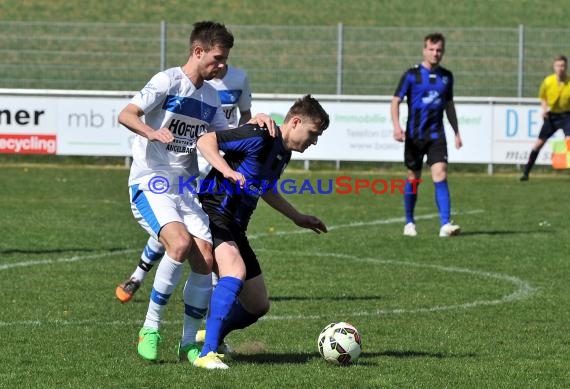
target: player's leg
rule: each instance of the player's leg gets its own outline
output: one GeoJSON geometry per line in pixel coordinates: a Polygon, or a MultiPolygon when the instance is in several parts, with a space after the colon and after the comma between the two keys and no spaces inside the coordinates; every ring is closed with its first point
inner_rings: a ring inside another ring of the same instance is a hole
{"type": "Polygon", "coordinates": [[[178,355],[180,360],[193,363],[199,355],[200,349],[196,344],[195,340],[197,332],[207,312],[212,292],[212,281],[210,269],[213,260],[212,251],[212,246],[210,242],[194,237],[195,242],[189,256],[189,262],[194,264],[186,281],[183,292],[184,306],[184,313],[182,334],[178,349],[178,355]],[[202,266],[208,264],[206,268],[202,266]]]}
{"type": "Polygon", "coordinates": [[[182,218],[177,209],[177,200],[175,195],[166,194],[155,194],[149,191],[143,191],[133,187],[131,191],[131,207],[136,220],[150,235],[157,239],[160,234],[160,241],[165,247],[165,253],[157,268],[144,324],[139,333],[138,353],[145,359],[153,361],[158,359],[158,344],[160,340],[159,329],[163,312],[169,299],[181,277],[183,269],[183,262],[192,243],[191,237],[182,221],[182,218]]]}
{"type": "MultiPolygon", "coordinates": [[[[220,276],[217,284],[212,294],[208,316],[206,320],[206,330],[204,343],[200,355],[200,359],[195,362],[195,366],[210,368],[224,368],[222,367],[207,367],[213,362],[207,358],[201,359],[209,356],[213,358],[212,354],[217,354],[218,347],[221,342],[221,329],[230,314],[231,310],[241,291],[246,270],[238,245],[232,240],[220,243],[216,242],[215,256],[220,276]]],[[[216,229],[212,223],[212,229],[215,241],[219,235],[216,229]]],[[[219,365],[216,360],[214,365],[219,365]]]]}
{"type": "Polygon", "coordinates": [[[164,246],[155,238],[150,236],[141,254],[138,265],[135,270],[129,278],[117,286],[115,293],[117,298],[122,302],[125,303],[131,300],[133,296],[142,284],[150,271],[157,262],[161,259],[164,254],[165,250],[164,246]]]}
{"type": "Polygon", "coordinates": [[[545,118],[538,137],[531,150],[527,163],[524,168],[522,176],[520,177],[520,181],[528,181],[530,172],[531,171],[542,148],[546,142],[555,132],[557,128],[552,124],[550,114],[549,117],[545,118]]]}
{"type": "Polygon", "coordinates": [[[158,359],[158,344],[160,340],[159,330],[165,308],[169,300],[180,280],[183,272],[183,262],[191,244],[191,237],[188,233],[183,223],[177,222],[172,222],[165,225],[160,232],[160,240],[165,244],[166,251],[157,268],[153,284],[148,307],[143,326],[139,334],[138,353],[145,359],[153,361],[158,359]]]}
{"type": "Polygon", "coordinates": [[[239,296],[239,299],[235,301],[229,316],[224,322],[221,332],[220,342],[222,342],[227,334],[233,330],[245,328],[255,323],[258,319],[266,314],[270,308],[270,304],[267,291],[259,262],[246,237],[244,242],[240,242],[240,251],[246,267],[246,277],[243,288],[239,296]]]}
{"type": "Polygon", "coordinates": [[[447,237],[459,234],[460,230],[459,226],[452,224],[451,219],[451,198],[447,180],[448,158],[446,141],[442,139],[431,141],[427,154],[427,162],[430,167],[432,178],[434,185],[434,194],[435,200],[440,216],[440,237],[447,237]]]}
{"type": "Polygon", "coordinates": [[[416,236],[417,234],[414,215],[415,207],[418,195],[418,188],[419,182],[413,180],[419,180],[421,177],[421,172],[423,161],[423,154],[414,141],[406,139],[404,152],[405,158],[405,164],[408,169],[407,176],[407,181],[404,188],[404,199],[403,197],[406,220],[403,234],[406,236],[416,236]]]}
{"type": "Polygon", "coordinates": [[[196,334],[207,312],[212,290],[212,280],[211,276],[213,260],[212,239],[209,227],[209,219],[201,207],[196,197],[190,194],[185,194],[181,210],[184,216],[184,223],[187,229],[193,237],[193,245],[188,255],[191,270],[185,284],[183,293],[184,303],[184,312],[182,336],[179,344],[178,353],[179,358],[193,363],[198,356],[200,350],[195,341],[196,334]]]}
{"type": "Polygon", "coordinates": [[[245,281],[243,289],[238,301],[233,306],[230,316],[222,329],[222,340],[233,330],[246,328],[256,322],[262,317],[270,311],[270,304],[263,275],[259,275],[245,281]]]}

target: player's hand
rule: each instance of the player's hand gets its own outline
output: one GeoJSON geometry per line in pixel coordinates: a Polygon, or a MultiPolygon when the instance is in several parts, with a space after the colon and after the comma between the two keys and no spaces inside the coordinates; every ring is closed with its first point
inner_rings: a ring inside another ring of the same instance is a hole
{"type": "Polygon", "coordinates": [[[267,129],[271,137],[275,137],[276,135],[276,128],[277,126],[275,122],[269,115],[262,113],[258,113],[247,122],[250,124],[256,124],[267,129]]]}
{"type": "Polygon", "coordinates": [[[167,128],[163,127],[156,131],[153,131],[148,134],[148,139],[151,141],[157,141],[166,144],[171,142],[174,141],[174,136],[173,136],[171,131],[167,128]]]}
{"type": "Polygon", "coordinates": [[[403,142],[405,139],[405,132],[401,129],[403,128],[394,128],[393,134],[393,138],[397,141],[399,142],[403,142]]]}
{"type": "Polygon", "coordinates": [[[456,149],[460,149],[462,146],[462,142],[461,137],[459,133],[458,132],[455,136],[455,145],[456,149]]]}
{"type": "Polygon", "coordinates": [[[303,228],[312,229],[316,234],[324,233],[328,233],[327,228],[325,224],[321,220],[315,216],[301,214],[295,221],[296,225],[303,228]]]}
{"type": "Polygon", "coordinates": [[[245,177],[242,173],[232,170],[224,174],[224,178],[228,179],[230,182],[238,184],[240,188],[244,188],[246,182],[246,178],[245,177]]]}

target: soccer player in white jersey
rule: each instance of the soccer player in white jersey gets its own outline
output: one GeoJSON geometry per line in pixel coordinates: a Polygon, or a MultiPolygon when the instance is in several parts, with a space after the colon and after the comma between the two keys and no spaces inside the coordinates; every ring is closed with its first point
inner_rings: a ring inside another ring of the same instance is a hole
{"type": "Polygon", "coordinates": [[[228,121],[229,128],[235,128],[244,124],[251,119],[251,111],[252,99],[248,76],[244,70],[227,64],[222,71],[211,80],[206,81],[217,90],[220,98],[222,107],[228,121]],[[239,118],[237,113],[239,109],[239,118]]]}
{"type": "MultiPolygon", "coordinates": [[[[227,128],[235,128],[248,122],[251,118],[251,108],[252,102],[251,91],[247,74],[244,70],[227,64],[216,75],[213,79],[205,81],[216,89],[225,115],[228,122],[227,128]]],[[[129,302],[142,284],[152,268],[162,257],[165,251],[164,246],[157,240],[151,236],[141,254],[139,262],[131,276],[116,287],[115,293],[117,298],[124,303],[129,302]]],[[[199,176],[201,180],[207,175],[211,168],[210,164],[205,160],[198,150],[198,159],[199,176]]],[[[218,280],[214,273],[212,276],[214,285],[218,280]]]]}
{"type": "MultiPolygon", "coordinates": [[[[223,110],[228,121],[229,128],[235,128],[248,122],[251,118],[251,108],[252,102],[251,91],[247,74],[244,70],[226,64],[224,69],[214,78],[208,81],[218,92],[223,110]],[[239,109],[239,118],[237,112],[239,109]]],[[[200,180],[204,179],[211,169],[211,166],[198,150],[198,163],[200,174],[200,180]]]]}
{"type": "Polygon", "coordinates": [[[191,269],[184,290],[184,327],[178,350],[179,358],[194,361],[200,349],[194,344],[196,332],[206,312],[211,292],[212,246],[207,216],[202,210],[196,195],[187,185],[191,185],[190,178],[198,175],[196,152],[196,143],[198,136],[210,130],[221,130],[228,126],[216,90],[204,81],[213,78],[224,68],[234,41],[233,35],[223,24],[209,21],[195,23],[190,36],[190,54],[187,62],[183,66],[168,69],[155,75],[119,114],[119,122],[137,135],[133,144],[133,162],[129,178],[131,207],[136,220],[151,236],[165,247],[164,257],[157,268],[145,321],[139,333],[138,352],[141,357],[150,361],[158,360],[159,329],[164,308],[183,274],[183,262],[188,258],[191,269]]]}

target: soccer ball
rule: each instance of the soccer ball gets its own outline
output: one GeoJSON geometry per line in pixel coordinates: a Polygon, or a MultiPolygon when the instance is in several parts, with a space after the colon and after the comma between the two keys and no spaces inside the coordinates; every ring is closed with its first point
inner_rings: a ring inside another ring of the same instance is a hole
{"type": "Polygon", "coordinates": [[[339,365],[347,365],[356,362],[361,353],[361,337],[357,329],[352,325],[346,322],[340,322],[338,323],[331,323],[324,328],[319,335],[317,340],[319,353],[327,362],[339,365]]]}

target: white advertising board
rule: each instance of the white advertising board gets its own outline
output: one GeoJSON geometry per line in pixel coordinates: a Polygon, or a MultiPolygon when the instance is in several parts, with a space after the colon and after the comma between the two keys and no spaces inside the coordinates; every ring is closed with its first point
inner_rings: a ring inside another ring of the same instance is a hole
{"type": "MultiPolygon", "coordinates": [[[[48,153],[62,155],[130,156],[130,145],[134,135],[117,123],[117,115],[129,100],[130,92],[85,92],[59,91],[55,93],[48,91],[36,91],[0,90],[0,153],[48,153]]],[[[525,163],[542,124],[538,99],[456,98],[456,106],[463,146],[459,151],[455,149],[454,134],[446,121],[446,129],[450,163],[486,163],[519,164],[525,163]]],[[[403,161],[403,144],[393,140],[390,110],[391,96],[326,96],[317,96],[331,117],[331,124],[316,147],[311,147],[304,154],[294,153],[294,158],[306,160],[381,161],[394,162],[403,161]]],[[[272,115],[279,124],[298,95],[254,95],[252,111],[256,113],[263,112],[272,115]]],[[[551,145],[547,144],[539,156],[537,163],[550,165],[551,145]]],[[[401,121],[404,126],[408,109],[404,102],[400,107],[401,121]]],[[[553,139],[559,139],[564,136],[559,131],[553,139]]]]}

